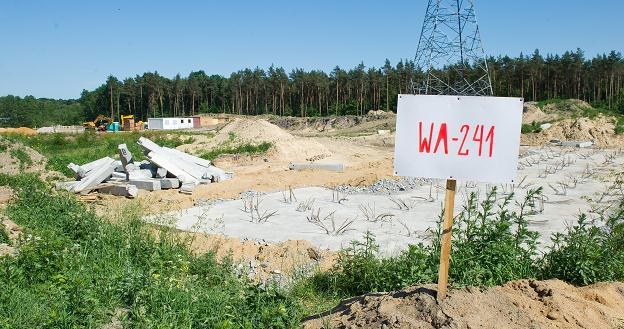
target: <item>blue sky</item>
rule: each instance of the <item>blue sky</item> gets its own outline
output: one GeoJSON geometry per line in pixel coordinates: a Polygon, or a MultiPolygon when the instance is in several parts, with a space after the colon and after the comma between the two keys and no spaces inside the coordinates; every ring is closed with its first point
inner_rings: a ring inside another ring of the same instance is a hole
{"type": "MultiPolygon", "coordinates": [[[[337,65],[348,69],[363,61],[368,66],[381,66],[387,57],[394,65],[400,58],[414,58],[427,0],[375,1],[355,0],[261,1],[85,1],[1,0],[0,8],[0,96],[8,94],[55,98],[78,98],[82,89],[92,89],[103,83],[110,73],[121,79],[148,71],[156,71],[170,78],[177,73],[186,76],[192,70],[203,70],[209,74],[229,75],[233,71],[248,67],[283,66],[288,71],[295,68],[330,70],[337,65]]],[[[486,53],[491,55],[529,53],[538,48],[544,53],[560,53],[580,47],[590,56],[614,50],[624,51],[624,0],[476,0],[476,9],[486,53]]]]}

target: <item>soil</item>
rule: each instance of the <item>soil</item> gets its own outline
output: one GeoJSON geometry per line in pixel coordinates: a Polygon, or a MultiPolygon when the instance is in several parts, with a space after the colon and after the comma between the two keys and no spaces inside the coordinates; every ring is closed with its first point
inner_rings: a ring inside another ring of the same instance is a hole
{"type": "Polygon", "coordinates": [[[435,299],[435,285],[424,285],[389,293],[373,293],[343,301],[331,311],[311,317],[302,323],[304,328],[506,328],[603,328],[607,329],[618,328],[624,325],[624,283],[600,283],[585,287],[575,287],[558,280],[539,281],[527,280],[519,280],[481,291],[477,288],[451,289],[446,299],[438,304],[435,299]]]}
{"type": "Polygon", "coordinates": [[[20,143],[14,142],[9,142],[0,137],[0,144],[8,145],[5,151],[0,152],[0,172],[11,175],[14,175],[25,172],[43,172],[45,167],[45,158],[40,154],[34,150],[20,143]],[[20,167],[20,161],[11,155],[11,151],[15,150],[17,149],[21,149],[29,156],[33,164],[25,167],[20,167]]]}
{"type": "Polygon", "coordinates": [[[39,133],[35,130],[27,127],[20,127],[18,128],[0,128],[0,133],[10,133],[24,135],[36,135],[39,133]]]}
{"type": "Polygon", "coordinates": [[[396,115],[392,112],[379,111],[370,111],[368,116],[315,117],[306,118],[294,117],[281,117],[271,118],[270,122],[284,129],[286,129],[298,135],[305,136],[357,136],[367,134],[376,134],[378,130],[394,130],[395,127],[396,115]]]}
{"type": "Polygon", "coordinates": [[[597,145],[601,147],[618,147],[624,145],[624,135],[617,135],[614,133],[615,123],[615,119],[611,117],[601,115],[593,119],[583,117],[576,119],[565,119],[561,121],[553,123],[551,127],[538,133],[523,134],[521,140],[524,145],[545,145],[549,143],[553,140],[570,141],[592,141],[597,145]]]}
{"type": "Polygon", "coordinates": [[[265,282],[276,274],[294,277],[298,272],[315,269],[328,270],[334,263],[337,256],[336,253],[314,247],[310,242],[303,240],[291,240],[276,244],[263,243],[235,238],[214,234],[184,233],[192,239],[191,249],[196,253],[200,254],[208,252],[214,252],[217,259],[221,260],[227,257],[231,257],[235,264],[249,264],[254,269],[253,273],[249,278],[257,282],[265,282]]]}
{"type": "Polygon", "coordinates": [[[10,220],[1,215],[0,216],[0,229],[3,229],[7,235],[9,239],[9,244],[5,243],[0,243],[0,257],[7,256],[15,256],[18,254],[18,250],[15,246],[19,243],[20,236],[22,233],[22,228],[10,220]]]}
{"type": "MultiPolygon", "coordinates": [[[[56,181],[66,179],[65,175],[56,171],[46,169],[47,158],[45,157],[35,150],[18,142],[8,141],[4,139],[0,135],[0,145],[6,145],[7,147],[4,151],[0,151],[0,172],[11,175],[16,175],[22,173],[38,173],[40,178],[45,181],[56,181]],[[11,155],[11,151],[16,149],[24,151],[28,155],[32,162],[30,165],[25,164],[20,167],[20,161],[11,155]]],[[[0,186],[0,206],[4,203],[8,202],[11,196],[11,193],[7,192],[4,187],[0,186]]]]}
{"type": "Polygon", "coordinates": [[[214,137],[199,145],[185,145],[180,147],[179,150],[200,154],[216,147],[230,144],[237,145],[246,143],[257,144],[264,142],[270,142],[273,146],[268,155],[278,161],[312,161],[321,159],[329,156],[333,153],[323,145],[313,140],[307,140],[296,137],[275,125],[263,119],[253,118],[237,118],[220,129],[214,137]]]}
{"type": "Polygon", "coordinates": [[[533,122],[540,123],[554,120],[559,119],[559,115],[555,113],[545,113],[541,108],[537,106],[537,103],[533,102],[528,102],[524,104],[522,119],[522,124],[532,124],[533,122]]]}

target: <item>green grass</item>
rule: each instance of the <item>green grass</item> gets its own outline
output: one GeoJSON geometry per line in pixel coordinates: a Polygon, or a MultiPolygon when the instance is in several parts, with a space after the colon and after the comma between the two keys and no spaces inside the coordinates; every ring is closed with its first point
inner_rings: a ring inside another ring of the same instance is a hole
{"type": "Polygon", "coordinates": [[[212,253],[196,256],[188,250],[190,242],[162,227],[156,237],[150,228],[139,219],[140,212],[130,208],[121,215],[122,220],[113,224],[99,217],[69,194],[50,194],[46,185],[33,176],[26,175],[14,176],[0,175],[0,185],[9,185],[17,191],[18,199],[6,209],[8,215],[25,230],[26,241],[20,246],[18,256],[0,258],[0,328],[30,328],[34,325],[43,328],[96,328],[108,322],[115,309],[127,309],[127,314],[122,320],[124,327],[139,328],[285,328],[296,327],[303,314],[297,300],[271,287],[262,288],[235,277],[231,263],[218,263],[212,253]]]}
{"type": "MultiPolygon", "coordinates": [[[[263,143],[255,144],[247,143],[236,145],[232,145],[228,143],[215,148],[207,152],[200,155],[200,157],[209,160],[213,160],[218,157],[222,155],[231,154],[231,155],[238,154],[262,154],[268,151],[273,145],[272,143],[268,142],[261,142],[263,143]]],[[[232,140],[235,137],[231,137],[232,140]]]]}
{"type": "Polygon", "coordinates": [[[15,148],[11,150],[10,155],[17,160],[18,160],[20,169],[22,170],[32,165],[33,163],[32,158],[21,148],[15,148]]]}
{"type": "Polygon", "coordinates": [[[616,134],[620,134],[624,133],[624,117],[619,117],[615,122],[615,126],[614,131],[616,134]]]}
{"type": "Polygon", "coordinates": [[[537,133],[541,132],[540,124],[541,126],[541,124],[534,121],[530,124],[522,124],[521,131],[522,134],[533,133],[537,133]]]}
{"type": "Polygon", "coordinates": [[[3,223],[0,220],[0,243],[4,243],[8,244],[10,241],[6,231],[5,232],[5,227],[3,223]]]}
{"type": "Polygon", "coordinates": [[[537,104],[538,107],[542,108],[547,105],[554,104],[560,104],[565,102],[567,100],[563,99],[548,99],[546,100],[538,101],[537,104]]]}
{"type": "Polygon", "coordinates": [[[46,168],[58,171],[69,177],[73,174],[66,166],[71,162],[82,164],[93,161],[106,156],[114,156],[118,154],[118,145],[123,143],[127,144],[135,159],[140,160],[145,158],[140,147],[136,142],[141,136],[145,136],[160,145],[168,147],[176,147],[183,144],[193,143],[193,137],[169,132],[146,132],[116,133],[102,133],[86,132],[82,134],[75,135],[53,134],[43,134],[32,136],[8,135],[5,138],[21,142],[34,149],[48,158],[46,168]]]}

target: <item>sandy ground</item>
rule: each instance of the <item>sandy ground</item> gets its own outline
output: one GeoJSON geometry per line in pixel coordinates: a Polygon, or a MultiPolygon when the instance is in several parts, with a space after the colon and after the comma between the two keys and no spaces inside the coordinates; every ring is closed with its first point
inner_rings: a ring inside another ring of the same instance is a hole
{"type": "MultiPolygon", "coordinates": [[[[262,242],[276,243],[291,240],[305,240],[322,249],[339,250],[349,245],[351,241],[361,239],[367,230],[375,234],[383,255],[395,255],[415,242],[426,242],[427,230],[435,227],[442,204],[444,192],[443,181],[423,180],[420,184],[409,191],[388,193],[356,193],[344,194],[332,189],[317,187],[295,188],[293,192],[296,199],[289,199],[289,192],[283,191],[218,202],[167,213],[156,217],[182,230],[192,230],[235,237],[262,242]],[[259,203],[258,212],[245,209],[246,202],[259,203]],[[338,232],[337,228],[350,222],[344,232],[338,232]],[[408,207],[401,210],[396,201],[405,203],[408,207]],[[322,222],[314,223],[313,215],[318,215],[322,222]],[[277,213],[263,220],[263,215],[277,213]]],[[[564,231],[566,227],[575,223],[579,212],[595,215],[606,207],[622,198],[619,172],[624,162],[624,152],[594,149],[576,149],[553,147],[523,148],[516,184],[502,184],[496,185],[459,182],[456,212],[460,211],[471,193],[477,193],[482,200],[487,190],[497,186],[499,202],[511,192],[515,193],[515,201],[521,202],[528,190],[542,187],[544,197],[539,199],[533,215],[529,216],[530,228],[541,233],[542,248],[549,244],[552,233],[564,231]]],[[[380,167],[389,171],[390,164],[386,161],[386,165],[380,167]]]]}
{"type": "MultiPolygon", "coordinates": [[[[361,239],[364,231],[370,229],[376,234],[386,254],[395,254],[408,244],[426,239],[425,230],[433,225],[441,209],[442,182],[427,184],[393,196],[415,204],[409,211],[399,211],[386,195],[355,194],[350,196],[348,201],[338,204],[331,201],[333,187],[343,185],[366,187],[382,179],[397,180],[392,174],[394,137],[392,133],[381,135],[375,129],[395,119],[391,116],[361,123],[330,121],[282,123],[293,128],[287,131],[258,118],[234,120],[212,138],[203,136],[190,145],[181,146],[179,149],[197,154],[231,140],[253,142],[271,141],[275,146],[268,154],[252,156],[227,156],[217,159],[216,165],[235,174],[234,179],[216,184],[198,186],[193,195],[180,194],[175,191],[140,192],[138,200],[130,200],[109,196],[101,196],[97,206],[98,212],[105,213],[133,202],[139,202],[149,214],[166,214],[172,226],[205,234],[206,239],[198,239],[194,246],[200,251],[215,247],[223,236],[228,237],[228,248],[243,263],[258,258],[257,252],[249,251],[267,244],[279,248],[291,240],[299,246],[293,259],[287,261],[269,262],[268,268],[284,269],[283,264],[308,262],[308,247],[313,247],[323,254],[326,249],[336,250],[346,245],[353,239],[361,239]],[[334,221],[338,226],[347,220],[358,217],[344,234],[330,235],[323,233],[323,228],[308,221],[311,211],[296,212],[298,203],[315,198],[315,208],[324,217],[335,210],[334,221]],[[241,210],[244,206],[240,195],[250,190],[263,193],[262,207],[267,211],[278,211],[265,223],[252,223],[249,214],[241,210]],[[288,170],[288,164],[292,161],[302,162],[308,159],[329,163],[343,163],[346,167],[344,172],[288,170]],[[370,222],[365,220],[360,206],[373,208],[377,214],[392,213],[392,220],[370,222]],[[291,204],[284,204],[282,192],[294,188],[298,201],[291,204]],[[330,134],[316,133],[320,128],[330,134]],[[429,194],[430,189],[434,192],[431,201],[429,194]],[[249,243],[255,248],[246,248],[249,243]],[[346,130],[346,136],[339,133],[346,130]]],[[[621,171],[622,155],[618,149],[563,149],[555,147],[522,147],[517,186],[498,186],[500,194],[514,190],[520,198],[527,189],[542,186],[544,190],[543,212],[531,217],[532,228],[542,232],[542,242],[547,243],[550,233],[563,230],[574,221],[579,211],[601,211],[600,202],[618,197],[604,192],[612,185],[616,174],[621,171]]],[[[492,186],[462,182],[460,187],[458,210],[469,190],[483,192],[492,186]]],[[[549,139],[543,135],[540,140],[549,139]]],[[[311,260],[311,264],[320,262],[311,260]]]]}
{"type": "Polygon", "coordinates": [[[578,288],[557,280],[540,281],[520,280],[481,291],[477,288],[452,289],[447,298],[440,303],[435,302],[435,285],[418,286],[395,292],[369,294],[344,301],[330,312],[311,317],[302,324],[304,328],[444,328],[600,328],[608,329],[621,328],[624,324],[624,283],[602,283],[578,288]]]}

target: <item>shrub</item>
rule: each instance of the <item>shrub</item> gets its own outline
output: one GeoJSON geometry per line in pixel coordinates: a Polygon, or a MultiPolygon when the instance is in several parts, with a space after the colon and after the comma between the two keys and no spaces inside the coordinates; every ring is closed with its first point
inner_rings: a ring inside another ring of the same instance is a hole
{"type": "MultiPolygon", "coordinates": [[[[465,285],[488,286],[501,284],[511,280],[536,277],[538,271],[532,259],[537,256],[537,245],[538,233],[528,229],[527,215],[534,204],[536,197],[542,193],[541,188],[528,191],[522,202],[518,203],[516,210],[510,210],[510,204],[513,199],[513,193],[502,197],[501,201],[497,203],[498,189],[494,188],[486,194],[485,199],[479,205],[476,192],[471,193],[466,204],[458,215],[454,225],[451,264],[449,276],[450,282],[459,285],[465,285]]],[[[439,225],[434,240],[435,252],[439,250],[440,233],[441,225],[439,225]]]]}
{"type": "MultiPolygon", "coordinates": [[[[460,286],[467,285],[487,286],[500,284],[516,279],[537,277],[539,269],[533,260],[537,255],[537,233],[529,230],[526,218],[534,204],[536,197],[540,195],[541,189],[529,191],[521,203],[516,204],[517,209],[512,211],[510,206],[513,194],[506,196],[498,203],[496,188],[488,192],[484,200],[479,203],[476,192],[471,194],[466,205],[458,215],[453,231],[453,247],[449,277],[451,284],[460,286]]],[[[433,233],[433,243],[429,246],[423,244],[413,245],[396,257],[382,258],[377,256],[378,248],[371,233],[365,234],[363,242],[352,242],[351,246],[340,253],[337,263],[331,271],[317,274],[311,279],[316,290],[320,293],[335,291],[342,295],[351,296],[370,292],[396,290],[410,285],[437,281],[440,241],[443,213],[433,233]]]]}
{"type": "Polygon", "coordinates": [[[577,224],[567,229],[566,233],[557,233],[552,237],[553,245],[541,261],[543,265],[542,278],[557,278],[578,285],[585,285],[603,281],[624,281],[624,202],[622,202],[616,211],[610,214],[604,214],[595,220],[591,222],[584,213],[579,216],[577,224]]]}

